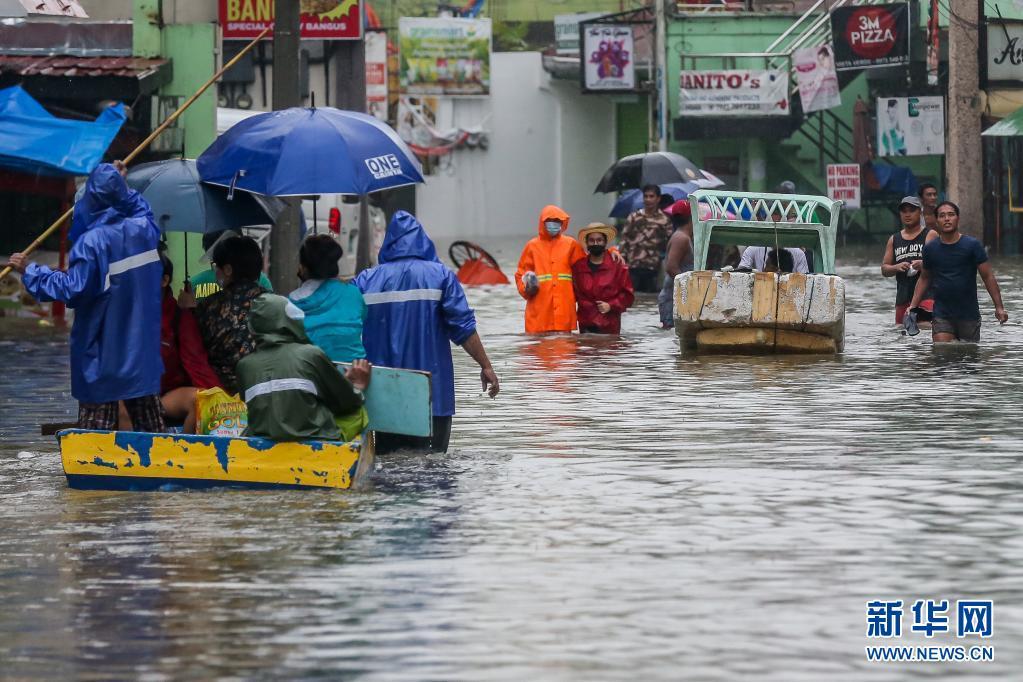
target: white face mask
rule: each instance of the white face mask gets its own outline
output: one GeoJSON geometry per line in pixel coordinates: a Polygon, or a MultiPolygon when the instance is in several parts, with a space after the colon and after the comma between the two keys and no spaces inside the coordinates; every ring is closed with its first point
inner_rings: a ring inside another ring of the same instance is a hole
{"type": "Polygon", "coordinates": [[[553,237],[559,235],[561,231],[561,223],[556,221],[545,221],[545,227],[549,235],[553,237]]]}

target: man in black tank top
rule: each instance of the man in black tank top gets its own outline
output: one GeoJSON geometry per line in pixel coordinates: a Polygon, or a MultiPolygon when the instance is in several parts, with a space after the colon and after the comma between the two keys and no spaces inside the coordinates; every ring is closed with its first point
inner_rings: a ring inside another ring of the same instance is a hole
{"type": "MultiPolygon", "coordinates": [[[[912,298],[922,264],[922,253],[924,244],[938,237],[937,232],[921,226],[921,202],[917,196],[905,196],[898,206],[901,225],[901,230],[890,237],[887,243],[881,269],[882,274],[886,277],[895,277],[897,286],[895,316],[897,325],[901,325],[912,298]]],[[[918,317],[919,322],[930,321],[933,308],[933,297],[929,295],[920,304],[921,311],[918,317]]]]}

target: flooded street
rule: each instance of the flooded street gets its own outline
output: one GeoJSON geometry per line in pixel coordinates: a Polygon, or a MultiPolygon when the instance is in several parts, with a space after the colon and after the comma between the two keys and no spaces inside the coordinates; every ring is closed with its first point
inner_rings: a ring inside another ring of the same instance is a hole
{"type": "MultiPolygon", "coordinates": [[[[73,419],[64,336],[0,319],[0,598],[0,676],[14,678],[354,678],[377,680],[468,679],[625,679],[788,680],[1017,679],[1023,666],[1023,426],[1019,369],[1023,364],[1023,260],[994,260],[1011,323],[999,330],[982,287],[982,345],[933,350],[928,333],[904,338],[892,326],[893,281],[880,279],[875,250],[838,262],[847,284],[847,351],[837,358],[680,357],[675,334],[658,330],[654,295],[644,296],[624,318],[622,338],[579,336],[528,337],[521,332],[523,302],[512,287],[469,291],[483,340],[503,384],[498,400],[483,397],[473,361],[455,349],[458,412],[448,456],[382,456],[368,488],[355,492],[271,492],[113,493],[68,490],[53,437],[39,437],[39,423],[73,419]],[[995,636],[987,640],[942,635],[878,641],[866,639],[865,601],[902,598],[908,606],[916,599],[993,599],[995,636]],[[984,644],[996,647],[993,663],[867,663],[867,644],[984,644]]],[[[509,274],[518,250],[496,253],[509,274]]]]}

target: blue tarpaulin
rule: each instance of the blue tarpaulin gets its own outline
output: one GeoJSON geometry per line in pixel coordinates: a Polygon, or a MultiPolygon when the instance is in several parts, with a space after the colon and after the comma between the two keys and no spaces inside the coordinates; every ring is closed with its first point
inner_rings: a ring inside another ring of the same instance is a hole
{"type": "Polygon", "coordinates": [[[872,189],[903,196],[916,195],[918,191],[918,182],[912,170],[904,167],[879,163],[867,163],[867,185],[872,189]],[[873,177],[873,182],[871,182],[871,173],[873,177]]]}
{"type": "Polygon", "coordinates": [[[95,121],[89,122],[54,117],[18,85],[0,90],[0,166],[24,172],[51,175],[88,175],[101,161],[104,154],[126,119],[123,104],[119,103],[103,111],[95,121]]]}

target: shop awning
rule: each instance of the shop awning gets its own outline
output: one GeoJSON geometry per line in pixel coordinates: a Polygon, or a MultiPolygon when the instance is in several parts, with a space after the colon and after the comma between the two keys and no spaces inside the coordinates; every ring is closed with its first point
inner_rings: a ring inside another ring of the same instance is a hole
{"type": "Polygon", "coordinates": [[[1018,137],[1023,136],[1023,108],[1020,108],[998,122],[983,132],[981,136],[994,137],[1018,137]]]}
{"type": "Polygon", "coordinates": [[[94,122],[55,118],[18,85],[0,91],[0,167],[36,174],[55,175],[88,175],[98,164],[126,119],[123,104],[119,103],[104,110],[94,122]]]}

